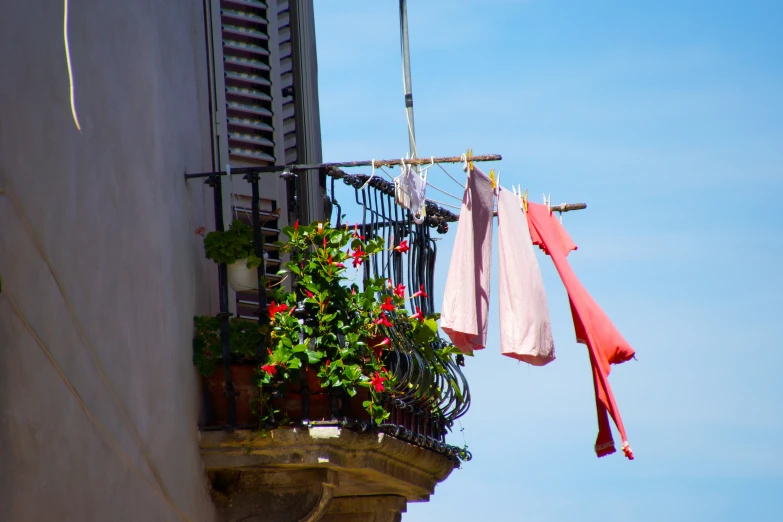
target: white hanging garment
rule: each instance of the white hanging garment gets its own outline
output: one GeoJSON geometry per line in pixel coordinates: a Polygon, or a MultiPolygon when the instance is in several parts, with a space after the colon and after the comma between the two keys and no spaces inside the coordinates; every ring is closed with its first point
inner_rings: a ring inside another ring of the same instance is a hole
{"type": "Polygon", "coordinates": [[[414,169],[410,165],[403,162],[401,165],[401,174],[394,179],[395,191],[395,199],[396,203],[405,208],[410,209],[415,223],[419,224],[423,223],[426,213],[425,205],[426,179],[416,173],[414,169]]]}
{"type": "Polygon", "coordinates": [[[520,199],[511,192],[500,187],[498,195],[498,212],[499,280],[498,284],[499,296],[500,345],[502,354],[536,366],[543,366],[556,359],[546,296],[539,266],[536,258],[526,217],[520,206],[520,199]]]}

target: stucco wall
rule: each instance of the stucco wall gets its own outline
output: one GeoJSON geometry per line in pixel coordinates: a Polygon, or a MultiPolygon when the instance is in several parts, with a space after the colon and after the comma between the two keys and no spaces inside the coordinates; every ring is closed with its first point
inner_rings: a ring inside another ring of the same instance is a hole
{"type": "MultiPolygon", "coordinates": [[[[211,202],[200,181],[184,183],[183,171],[210,170],[208,98],[202,4],[200,0],[70,0],[70,43],[78,114],[82,129],[78,132],[71,115],[63,31],[63,0],[0,1],[0,172],[8,178],[64,287],[85,332],[131,418],[175,504],[192,520],[213,520],[197,445],[198,383],[191,361],[192,315],[209,311],[215,293],[214,266],[204,260],[194,228],[211,225],[211,202]]],[[[0,176],[0,246],[0,429],[0,521],[163,521],[184,519],[154,489],[156,481],[91,360],[52,275],[35,246],[0,176]],[[110,437],[91,421],[11,307],[9,295],[110,437]],[[135,472],[121,454],[127,455],[139,471],[135,472]]]]}

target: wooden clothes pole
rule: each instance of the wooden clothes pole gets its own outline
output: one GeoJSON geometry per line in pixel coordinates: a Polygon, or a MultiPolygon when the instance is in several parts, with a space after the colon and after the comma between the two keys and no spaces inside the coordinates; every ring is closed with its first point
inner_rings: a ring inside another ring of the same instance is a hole
{"type": "MultiPolygon", "coordinates": [[[[564,203],[562,204],[549,207],[551,212],[557,212],[561,213],[566,212],[587,209],[587,203],[574,203],[572,204],[564,203]]],[[[495,211],[492,215],[496,217],[499,214],[495,211]]]]}
{"type": "MultiPolygon", "coordinates": [[[[427,165],[431,163],[461,163],[466,159],[462,156],[452,156],[450,157],[444,157],[401,159],[381,160],[370,160],[336,163],[330,163],[324,164],[324,166],[339,167],[347,167],[370,166],[375,165],[376,167],[383,166],[395,166],[403,163],[411,165],[427,165]]],[[[469,160],[475,162],[481,162],[498,161],[502,160],[501,154],[487,154],[485,155],[473,155],[469,160]]]]}
{"type": "MultiPolygon", "coordinates": [[[[464,156],[452,156],[446,157],[376,160],[368,160],[332,163],[277,165],[267,165],[255,167],[243,167],[231,169],[232,174],[267,173],[275,173],[314,170],[331,167],[342,168],[369,166],[395,166],[403,163],[411,165],[427,165],[431,163],[460,163],[464,161],[464,156]]],[[[474,155],[469,159],[473,162],[501,161],[503,157],[499,154],[488,154],[484,155],[474,155]]],[[[185,173],[185,179],[202,178],[218,175],[226,175],[226,171],[217,171],[219,172],[185,173]]]]}

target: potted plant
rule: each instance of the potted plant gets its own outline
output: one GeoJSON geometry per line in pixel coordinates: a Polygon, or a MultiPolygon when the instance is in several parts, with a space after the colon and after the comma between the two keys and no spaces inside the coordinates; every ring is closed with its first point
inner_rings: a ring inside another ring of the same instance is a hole
{"type": "MultiPolygon", "coordinates": [[[[263,360],[256,362],[255,374],[259,404],[257,410],[261,423],[276,422],[290,410],[290,404],[279,398],[302,393],[303,385],[307,385],[311,393],[323,398],[334,391],[344,394],[355,410],[357,400],[372,422],[381,423],[390,416],[384,407],[385,400],[405,392],[390,366],[393,330],[426,347],[425,357],[445,359],[456,353],[454,347],[432,343],[436,338],[438,313],[426,316],[415,306],[413,314],[405,308],[409,300],[426,294],[423,287],[409,295],[404,285],[381,278],[365,279],[361,287],[351,280],[349,266],[359,268],[369,256],[384,250],[383,238],[366,240],[359,234],[358,227],[334,229],[326,222],[301,227],[298,222],[293,226],[284,227],[282,231],[290,240],[278,243],[281,252],[290,255],[283,271],[291,274],[295,281],[292,292],[278,286],[270,291],[267,313],[268,323],[251,327],[231,336],[231,351],[237,359],[255,356],[258,345],[251,347],[245,345],[247,338],[264,343],[263,360]]],[[[196,361],[203,373],[213,368],[215,348],[206,353],[206,346],[216,347],[219,339],[214,328],[206,342],[197,344],[196,361]]],[[[403,241],[391,248],[401,253],[408,252],[407,242],[403,241]]],[[[322,415],[311,411],[311,421],[322,415]]],[[[440,393],[433,384],[432,395],[440,393]]]]}
{"type": "MultiPolygon", "coordinates": [[[[268,325],[232,317],[229,321],[230,357],[230,372],[236,394],[236,422],[240,425],[248,425],[257,422],[257,417],[253,411],[259,395],[255,377],[255,372],[258,365],[257,352],[259,346],[268,335],[268,325]]],[[[193,343],[193,359],[195,365],[204,378],[205,390],[209,397],[209,409],[208,416],[213,424],[222,425],[228,423],[228,402],[225,392],[225,377],[222,353],[221,330],[221,321],[219,317],[199,316],[194,318],[195,333],[193,343]]]]}
{"type": "Polygon", "coordinates": [[[236,291],[241,291],[258,289],[257,269],[261,264],[261,260],[255,253],[255,246],[252,227],[238,219],[234,219],[226,231],[212,231],[207,234],[202,226],[196,232],[204,237],[204,246],[206,257],[218,263],[225,263],[227,267],[228,284],[236,291]]]}

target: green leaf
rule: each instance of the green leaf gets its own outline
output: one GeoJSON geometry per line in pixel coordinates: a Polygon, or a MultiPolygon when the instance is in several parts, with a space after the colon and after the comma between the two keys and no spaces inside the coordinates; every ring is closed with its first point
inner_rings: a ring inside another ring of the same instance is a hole
{"type": "Polygon", "coordinates": [[[307,350],[306,353],[308,357],[308,363],[311,364],[316,364],[320,362],[322,360],[323,356],[323,352],[310,350],[307,350]]]}
{"type": "Polygon", "coordinates": [[[251,269],[255,269],[261,266],[262,263],[260,258],[253,253],[253,254],[248,255],[246,264],[247,268],[251,269]]]}
{"type": "Polygon", "coordinates": [[[362,373],[360,367],[357,365],[350,365],[345,367],[344,372],[347,379],[351,381],[355,381],[358,380],[362,373]]]}
{"type": "Polygon", "coordinates": [[[293,345],[292,352],[295,353],[299,353],[304,352],[308,349],[308,345],[306,344],[301,343],[294,346],[293,345]]]}

